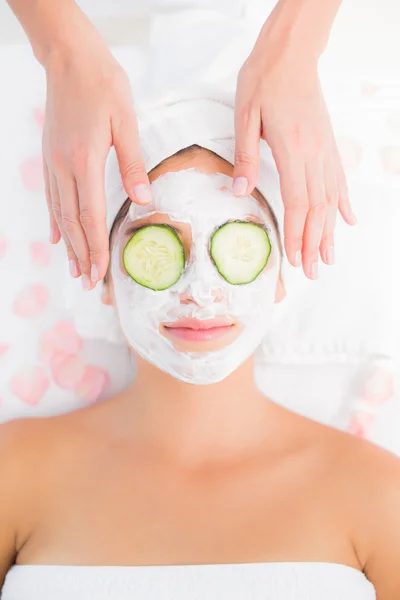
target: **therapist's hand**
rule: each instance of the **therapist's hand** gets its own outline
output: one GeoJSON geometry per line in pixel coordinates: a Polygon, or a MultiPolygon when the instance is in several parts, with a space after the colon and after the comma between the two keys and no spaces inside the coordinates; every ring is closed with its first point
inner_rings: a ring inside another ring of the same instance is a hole
{"type": "Polygon", "coordinates": [[[51,242],[56,244],[62,236],[65,243],[70,264],[71,276],[76,277],[82,275],[83,289],[90,289],[105,275],[109,261],[109,247],[106,223],[105,164],[110,148],[114,144],[127,196],[142,205],[150,200],[149,180],[141,156],[137,122],[134,110],[130,82],[124,70],[114,58],[101,38],[91,30],[80,44],[76,37],[73,47],[63,48],[51,53],[44,66],[47,78],[47,92],[43,141],[43,159],[46,196],[50,216],[51,242]]]}
{"type": "Polygon", "coordinates": [[[316,57],[301,57],[301,48],[284,50],[264,38],[259,38],[252,52],[241,69],[238,78],[235,113],[236,149],[234,178],[239,178],[234,188],[239,196],[251,193],[257,182],[259,167],[259,145],[260,137],[266,141],[271,148],[280,177],[281,192],[285,210],[284,219],[285,250],[289,261],[293,266],[303,266],[306,276],[314,280],[318,275],[318,263],[319,253],[326,264],[334,264],[334,230],[337,210],[349,225],[354,225],[356,221],[349,202],[346,181],[319,80],[316,57]]]}

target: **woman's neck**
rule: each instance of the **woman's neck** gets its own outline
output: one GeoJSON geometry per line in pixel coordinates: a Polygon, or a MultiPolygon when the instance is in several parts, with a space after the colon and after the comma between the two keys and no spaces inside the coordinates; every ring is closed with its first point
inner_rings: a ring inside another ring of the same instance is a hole
{"type": "Polygon", "coordinates": [[[139,358],[137,375],[133,385],[120,396],[122,415],[126,424],[130,424],[135,437],[142,446],[150,449],[160,456],[174,464],[190,468],[240,461],[253,455],[272,437],[275,430],[277,413],[283,411],[280,407],[264,397],[255,385],[252,359],[246,362],[228,377],[219,383],[208,385],[193,385],[182,382],[166,374],[139,358]]]}

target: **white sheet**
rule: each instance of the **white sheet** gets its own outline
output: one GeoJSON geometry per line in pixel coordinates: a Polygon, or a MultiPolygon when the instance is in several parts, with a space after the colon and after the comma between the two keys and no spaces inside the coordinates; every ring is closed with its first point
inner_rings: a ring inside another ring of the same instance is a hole
{"type": "MultiPolygon", "coordinates": [[[[309,283],[304,277],[301,295],[286,299],[291,308],[290,316],[271,340],[266,358],[257,368],[257,382],[274,400],[310,417],[376,440],[389,448],[395,445],[393,436],[387,436],[378,416],[394,402],[393,388],[398,366],[400,332],[398,278],[395,255],[398,250],[395,225],[399,218],[400,154],[400,79],[374,72],[342,75],[334,71],[330,56],[322,78],[348,175],[353,203],[360,224],[353,230],[337,222],[337,266],[322,268],[320,283],[309,283]]],[[[43,193],[40,158],[41,119],[45,96],[45,78],[27,46],[0,49],[0,129],[2,136],[0,172],[3,185],[0,212],[0,416],[2,421],[21,416],[37,416],[65,412],[106,397],[125,386],[133,376],[125,350],[78,339],[62,307],[60,262],[65,249],[48,245],[48,222],[43,193]]],[[[113,47],[114,54],[129,71],[134,81],[137,100],[178,80],[222,81],[233,87],[237,70],[251,47],[259,23],[204,10],[160,15],[150,23],[151,47],[113,47]]],[[[400,409],[391,409],[389,426],[400,421],[400,409]]]]}

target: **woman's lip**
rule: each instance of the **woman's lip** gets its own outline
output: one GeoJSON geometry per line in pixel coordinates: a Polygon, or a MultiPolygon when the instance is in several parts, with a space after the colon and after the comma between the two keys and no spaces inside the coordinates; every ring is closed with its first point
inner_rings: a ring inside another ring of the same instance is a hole
{"type": "Polygon", "coordinates": [[[198,342],[215,340],[222,337],[232,330],[236,326],[233,324],[227,324],[229,325],[216,326],[199,329],[200,328],[195,329],[190,327],[175,327],[164,326],[169,336],[188,341],[193,341],[198,342]]]}
{"type": "Polygon", "coordinates": [[[190,329],[194,331],[200,331],[209,330],[217,328],[230,328],[234,323],[226,317],[217,317],[217,318],[205,320],[201,320],[193,318],[189,318],[181,319],[172,323],[165,323],[163,326],[170,330],[175,329],[190,329]]]}

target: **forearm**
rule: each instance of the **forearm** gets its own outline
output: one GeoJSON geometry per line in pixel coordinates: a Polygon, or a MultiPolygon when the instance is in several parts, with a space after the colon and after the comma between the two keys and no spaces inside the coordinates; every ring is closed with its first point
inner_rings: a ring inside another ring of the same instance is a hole
{"type": "Polygon", "coordinates": [[[263,27],[260,34],[260,39],[267,37],[283,47],[293,48],[296,53],[301,53],[305,56],[312,56],[318,58],[326,48],[333,23],[342,0],[279,0],[263,27]]]}
{"type": "Polygon", "coordinates": [[[94,29],[89,20],[79,8],[73,0],[6,0],[27,34],[34,54],[38,61],[44,66],[50,54],[64,48],[73,47],[82,34],[81,40],[88,36],[88,32],[94,29]]]}

